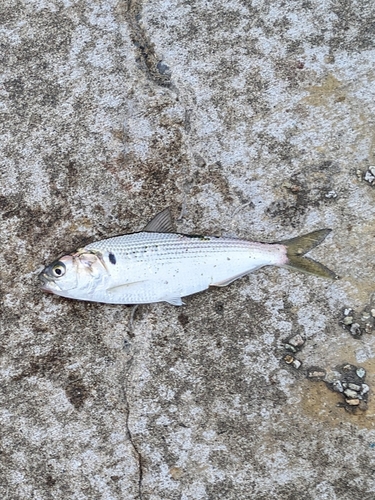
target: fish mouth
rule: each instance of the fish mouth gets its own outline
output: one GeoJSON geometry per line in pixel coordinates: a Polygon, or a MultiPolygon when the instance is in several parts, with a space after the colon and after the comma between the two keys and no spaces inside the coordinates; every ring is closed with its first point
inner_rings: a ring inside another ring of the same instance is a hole
{"type": "Polygon", "coordinates": [[[45,270],[43,270],[38,276],[38,278],[41,283],[40,288],[44,291],[48,293],[53,293],[62,289],[57,285],[53,279],[46,274],[45,270]]]}

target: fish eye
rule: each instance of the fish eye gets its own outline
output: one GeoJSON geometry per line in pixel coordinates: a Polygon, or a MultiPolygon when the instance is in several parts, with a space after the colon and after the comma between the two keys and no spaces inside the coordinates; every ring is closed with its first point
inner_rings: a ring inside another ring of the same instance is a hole
{"type": "Polygon", "coordinates": [[[57,262],[52,268],[52,275],[57,278],[61,277],[65,274],[66,270],[66,269],[65,265],[61,262],[57,262]]]}

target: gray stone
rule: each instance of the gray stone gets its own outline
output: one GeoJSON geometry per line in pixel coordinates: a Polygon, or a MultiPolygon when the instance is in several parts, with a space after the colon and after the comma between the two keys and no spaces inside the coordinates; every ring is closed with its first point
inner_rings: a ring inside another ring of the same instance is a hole
{"type": "Polygon", "coordinates": [[[294,359],[293,363],[292,361],[292,366],[297,369],[299,369],[300,368],[302,364],[300,360],[296,359],[294,359]]]}
{"type": "Polygon", "coordinates": [[[338,380],[334,382],[333,381],[332,386],[333,390],[340,393],[344,392],[344,389],[342,383],[338,380]]]}
{"type": "Polygon", "coordinates": [[[344,318],[343,323],[346,325],[351,325],[353,322],[354,318],[352,316],[348,316],[344,318]]]}
{"type": "Polygon", "coordinates": [[[370,185],[371,183],[372,185],[375,180],[375,176],[373,175],[368,171],[367,171],[364,176],[364,180],[370,183],[370,185]]]}
{"type": "Polygon", "coordinates": [[[325,377],[325,381],[328,383],[332,383],[338,380],[340,380],[341,376],[341,373],[335,370],[332,370],[327,373],[325,377]]]}
{"type": "Polygon", "coordinates": [[[349,364],[344,364],[342,368],[343,372],[347,373],[352,371],[356,369],[357,368],[353,365],[349,364]]]}
{"type": "Polygon", "coordinates": [[[362,334],[361,328],[359,324],[358,323],[354,323],[351,325],[350,332],[353,336],[358,336],[362,334]]]}
{"type": "Polygon", "coordinates": [[[349,398],[358,398],[358,394],[355,390],[347,389],[345,391],[344,389],[344,394],[349,398]]]}
{"type": "Polygon", "coordinates": [[[355,391],[359,391],[361,388],[361,386],[353,383],[349,383],[348,385],[349,389],[351,389],[355,391]]]}
{"type": "Polygon", "coordinates": [[[362,386],[360,394],[363,395],[368,393],[369,391],[369,386],[366,384],[362,384],[362,386]]]}
{"type": "MultiPolygon", "coordinates": [[[[356,358],[358,344],[339,323],[341,311],[348,303],[357,311],[372,310],[374,186],[362,179],[374,157],[374,2],[325,1],[303,2],[217,1],[1,0],[0,161],[0,209],[1,467],[0,498],[5,500],[52,499],[112,500],[207,499],[367,499],[374,495],[372,410],[361,419],[335,406],[337,397],[318,379],[306,382],[302,370],[289,369],[280,359],[280,340],[299,332],[307,339],[299,355],[304,365],[331,368],[356,358]],[[171,206],[178,233],[222,235],[275,243],[328,226],[333,232],[308,255],[340,274],[341,280],[331,280],[267,266],[227,286],[185,298],[183,308],[162,303],[139,307],[129,330],[131,308],[66,300],[40,292],[36,274],[47,263],[90,242],[127,232],[138,231],[159,211],[171,206]]],[[[375,336],[366,334],[362,367],[373,372],[375,336]]]]}
{"type": "Polygon", "coordinates": [[[357,377],[358,376],[360,378],[364,378],[366,374],[365,368],[364,370],[362,367],[361,367],[356,370],[357,377]]]}
{"type": "Polygon", "coordinates": [[[299,347],[303,345],[305,341],[300,334],[298,334],[289,339],[288,343],[295,347],[299,347]]]}
{"type": "Polygon", "coordinates": [[[297,352],[296,348],[289,344],[285,344],[285,349],[291,352],[295,353],[297,352]]]}
{"type": "Polygon", "coordinates": [[[323,370],[317,369],[309,369],[307,373],[308,378],[315,379],[323,380],[325,378],[326,374],[327,373],[323,370]]]}
{"type": "Polygon", "coordinates": [[[373,329],[373,325],[370,323],[366,323],[365,326],[365,332],[368,333],[372,333],[373,329]]]}
{"type": "Polygon", "coordinates": [[[334,190],[332,190],[327,193],[325,195],[326,198],[336,198],[337,196],[337,192],[334,190]]]}

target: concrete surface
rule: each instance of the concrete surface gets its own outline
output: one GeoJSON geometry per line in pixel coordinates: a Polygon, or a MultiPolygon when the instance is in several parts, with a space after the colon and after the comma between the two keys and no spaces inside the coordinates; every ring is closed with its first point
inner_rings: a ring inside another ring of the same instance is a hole
{"type": "Polygon", "coordinates": [[[229,1],[1,0],[1,168],[0,172],[1,246],[1,459],[0,494],[2,499],[127,499],[369,500],[375,498],[375,346],[373,330],[374,284],[375,191],[369,168],[375,164],[375,7],[373,1],[229,1]],[[180,232],[231,235],[262,241],[275,241],[327,226],[334,232],[312,255],[342,276],[337,283],[274,268],[264,269],[229,286],[187,298],[182,309],[165,304],[142,306],[136,314],[132,337],[127,329],[131,308],[69,301],[41,293],[35,274],[47,262],[92,240],[139,229],[165,206],[171,206],[180,232]],[[363,366],[362,379],[370,390],[357,406],[350,406],[332,384],[363,366]],[[286,340],[299,333],[305,341],[293,355],[303,366],[287,365],[286,340]]]}

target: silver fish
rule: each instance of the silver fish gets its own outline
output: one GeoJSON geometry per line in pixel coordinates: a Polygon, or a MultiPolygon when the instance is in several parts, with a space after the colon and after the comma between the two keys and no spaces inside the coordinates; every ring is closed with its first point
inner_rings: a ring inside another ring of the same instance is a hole
{"type": "Polygon", "coordinates": [[[261,267],[271,265],[292,268],[326,278],[337,278],[336,274],[321,264],[303,255],[322,242],[329,233],[330,229],[318,230],[300,237],[271,244],[221,237],[188,235],[173,233],[171,216],[169,208],[160,213],[140,232],[110,238],[90,244],[69,255],[65,255],[46,267],[39,275],[43,290],[54,294],[73,299],[114,304],[139,304],[160,302],[164,301],[177,306],[184,304],[181,298],[207,289],[211,286],[223,287],[237,279],[261,267]]]}

